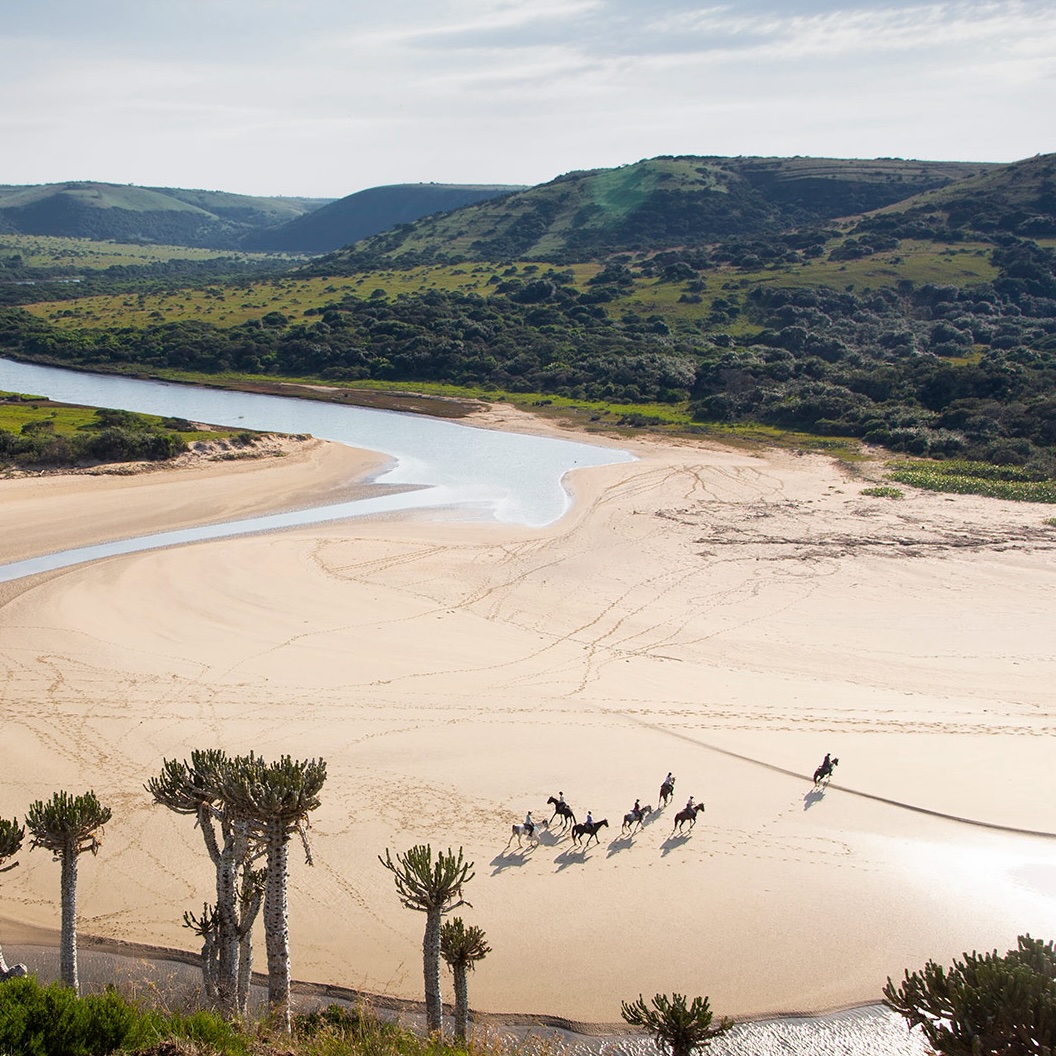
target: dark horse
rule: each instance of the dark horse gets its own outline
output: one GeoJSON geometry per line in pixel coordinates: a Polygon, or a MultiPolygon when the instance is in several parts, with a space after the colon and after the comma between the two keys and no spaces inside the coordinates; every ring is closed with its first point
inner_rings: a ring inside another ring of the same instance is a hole
{"type": "Polygon", "coordinates": [[[664,807],[673,795],[674,786],[674,782],[664,781],[660,787],[659,794],[659,807],[664,807]]]}
{"type": "Polygon", "coordinates": [[[651,805],[642,806],[638,811],[633,810],[624,815],[622,832],[632,834],[638,828],[642,827],[645,817],[653,810],[651,805]]]}
{"type": "Polygon", "coordinates": [[[600,843],[597,834],[602,827],[608,827],[608,822],[606,818],[590,824],[585,823],[579,824],[574,824],[572,830],[572,838],[574,843],[578,844],[582,836],[587,835],[587,840],[585,846],[589,846],[590,838],[600,843]]]}
{"type": "Polygon", "coordinates": [[[695,824],[697,813],[703,811],[706,806],[702,803],[698,803],[691,807],[684,808],[675,815],[673,833],[682,831],[682,827],[685,822],[689,822],[691,829],[695,824]]]}
{"type": "Polygon", "coordinates": [[[827,765],[823,763],[814,771],[813,778],[813,782],[816,787],[832,776],[834,769],[839,762],[838,758],[832,758],[827,765]]]}
{"type": "Polygon", "coordinates": [[[560,816],[563,820],[563,824],[567,826],[570,821],[573,825],[577,821],[571,808],[566,803],[551,795],[546,802],[554,806],[554,813],[550,820],[551,823],[556,817],[560,816]]]}

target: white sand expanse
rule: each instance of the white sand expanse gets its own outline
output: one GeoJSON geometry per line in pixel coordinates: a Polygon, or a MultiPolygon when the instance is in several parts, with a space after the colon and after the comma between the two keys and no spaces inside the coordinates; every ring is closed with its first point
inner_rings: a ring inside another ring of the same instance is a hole
{"type": "MultiPolygon", "coordinates": [[[[878,999],[886,977],[975,948],[1009,949],[1018,933],[1056,937],[1056,659],[1056,536],[1050,507],[913,492],[900,501],[862,496],[868,483],[821,457],[645,442],[625,443],[640,461],[574,474],[575,509],[544,531],[403,516],[351,521],[120,557],[8,585],[0,596],[0,815],[21,817],[30,800],[92,787],[115,811],[98,858],[83,860],[78,897],[82,932],[169,947],[194,947],[180,917],[211,898],[211,869],[192,821],[152,806],[142,786],[169,759],[202,747],[327,759],[329,777],[312,827],[314,869],[294,860],[289,901],[295,976],[410,998],[421,996],[421,917],[402,908],[377,854],[422,842],[462,848],[477,867],[461,915],[484,928],[494,950],[470,979],[473,1008],[616,1023],[621,1000],[665,990],[707,994],[719,1015],[815,1011],[878,999]],[[561,790],[577,813],[610,820],[599,843],[579,852],[553,830],[533,849],[505,849],[511,824],[561,790]],[[620,838],[620,821],[637,797],[654,806],[661,777],[677,774],[676,807],[691,794],[708,805],[690,835],[672,838],[672,805],[631,839],[620,838]],[[815,794],[808,776],[827,750],[841,759],[832,786],[815,794]]],[[[283,460],[211,468],[184,487],[175,476],[0,481],[0,563],[65,546],[325,498],[377,460],[331,444],[283,460]]],[[[26,852],[0,883],[0,942],[26,941],[58,923],[58,868],[44,852],[26,852]]]]}

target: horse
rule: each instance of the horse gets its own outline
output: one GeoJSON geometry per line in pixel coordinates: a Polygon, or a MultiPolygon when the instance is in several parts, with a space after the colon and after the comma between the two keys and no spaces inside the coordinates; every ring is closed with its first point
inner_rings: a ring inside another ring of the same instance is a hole
{"type": "Polygon", "coordinates": [[[813,782],[815,787],[819,786],[822,782],[830,779],[836,766],[839,762],[838,758],[832,758],[828,765],[824,763],[820,765],[814,772],[813,777],[813,782]]]}
{"type": "Polygon", "coordinates": [[[566,803],[553,796],[549,796],[547,802],[555,807],[550,823],[558,816],[562,818],[564,827],[570,823],[576,824],[576,818],[571,808],[566,803]]]}
{"type": "Polygon", "coordinates": [[[653,809],[651,805],[647,805],[636,811],[633,810],[625,814],[623,821],[622,832],[633,834],[636,828],[640,828],[643,824],[644,819],[653,809]]]}
{"type": "Polygon", "coordinates": [[[549,822],[544,820],[535,824],[530,834],[527,827],[524,823],[513,823],[511,835],[505,849],[509,849],[510,845],[516,836],[519,849],[522,845],[521,838],[526,836],[529,840],[529,846],[533,847],[537,846],[539,842],[539,838],[535,831],[542,827],[548,827],[549,822]]]}
{"type": "Polygon", "coordinates": [[[574,824],[572,830],[572,838],[574,843],[579,844],[580,838],[586,834],[587,840],[585,846],[589,846],[590,839],[592,838],[600,843],[597,834],[602,827],[608,827],[608,822],[606,818],[589,824],[588,823],[574,824]]]}
{"type": "Polygon", "coordinates": [[[661,784],[659,792],[659,807],[664,807],[673,795],[674,785],[674,780],[669,782],[665,781],[661,784]]]}
{"type": "Polygon", "coordinates": [[[683,824],[688,821],[691,829],[695,824],[697,813],[705,809],[704,803],[698,803],[691,807],[687,807],[681,810],[675,815],[674,826],[672,833],[681,832],[683,824]]]}

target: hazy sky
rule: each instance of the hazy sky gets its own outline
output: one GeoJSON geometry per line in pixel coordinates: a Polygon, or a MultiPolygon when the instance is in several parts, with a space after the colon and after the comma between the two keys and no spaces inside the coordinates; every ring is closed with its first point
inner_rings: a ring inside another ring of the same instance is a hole
{"type": "Polygon", "coordinates": [[[5,0],[0,21],[0,183],[14,184],[83,179],[333,198],[379,184],[406,182],[539,183],[571,170],[614,166],[661,154],[877,156],[1007,161],[1056,150],[1056,6],[1051,0],[922,2],[911,0],[747,0],[713,4],[681,0],[170,0],[5,0]]]}

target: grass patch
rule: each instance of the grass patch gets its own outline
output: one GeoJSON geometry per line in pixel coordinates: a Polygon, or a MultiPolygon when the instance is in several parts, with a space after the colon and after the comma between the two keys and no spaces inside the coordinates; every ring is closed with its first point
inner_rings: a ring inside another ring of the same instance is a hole
{"type": "Polygon", "coordinates": [[[862,489],[860,494],[864,496],[896,499],[900,499],[904,497],[904,492],[900,489],[887,485],[881,485],[862,489]]]}
{"type": "Polygon", "coordinates": [[[1040,473],[1022,467],[955,460],[945,462],[899,462],[888,465],[888,475],[891,480],[927,490],[963,494],[972,494],[1016,501],[1047,503],[1056,503],[1056,481],[1040,473]]]}

